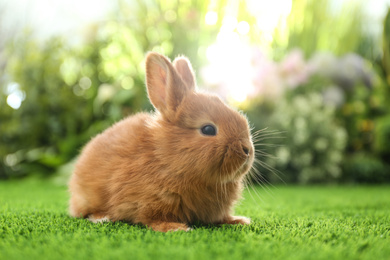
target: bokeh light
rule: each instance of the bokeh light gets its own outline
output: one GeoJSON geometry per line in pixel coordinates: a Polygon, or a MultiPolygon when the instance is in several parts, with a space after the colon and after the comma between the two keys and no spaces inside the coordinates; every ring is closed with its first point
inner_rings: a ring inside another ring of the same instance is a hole
{"type": "Polygon", "coordinates": [[[7,97],[6,101],[9,106],[16,110],[17,109],[19,109],[22,103],[25,98],[25,92],[23,92],[20,88],[19,84],[13,82],[13,83],[8,84],[6,91],[7,97]]]}
{"type": "Polygon", "coordinates": [[[214,25],[216,24],[218,20],[218,16],[217,12],[211,11],[210,11],[206,13],[205,17],[205,21],[207,25],[214,25]]]}

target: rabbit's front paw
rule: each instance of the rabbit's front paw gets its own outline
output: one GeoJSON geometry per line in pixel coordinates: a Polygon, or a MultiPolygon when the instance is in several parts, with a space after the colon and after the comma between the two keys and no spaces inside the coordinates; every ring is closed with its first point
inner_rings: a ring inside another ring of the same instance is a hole
{"type": "Polygon", "coordinates": [[[172,232],[177,231],[188,231],[193,230],[187,226],[187,225],[183,223],[169,222],[157,221],[159,222],[153,222],[148,224],[147,226],[151,228],[155,231],[163,232],[167,232],[172,231],[172,232]]]}
{"type": "Polygon", "coordinates": [[[250,218],[245,217],[241,216],[230,216],[230,217],[221,222],[221,224],[233,224],[249,225],[251,222],[250,218]]]}

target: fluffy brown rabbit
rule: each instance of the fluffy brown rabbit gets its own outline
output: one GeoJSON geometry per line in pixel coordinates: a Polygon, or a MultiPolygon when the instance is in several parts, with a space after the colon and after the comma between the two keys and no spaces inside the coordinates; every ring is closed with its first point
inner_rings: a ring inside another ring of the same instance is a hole
{"type": "Polygon", "coordinates": [[[234,204],[240,198],[243,187],[243,178],[252,166],[254,159],[254,148],[246,117],[224,104],[217,96],[197,91],[194,75],[190,62],[184,57],[177,57],[172,64],[167,57],[152,52],[146,56],[146,84],[149,98],[156,110],[155,114],[141,113],[125,118],[91,140],[84,148],[79,158],[69,184],[70,194],[70,214],[75,217],[84,217],[94,222],[105,221],[125,221],[131,223],[140,223],[158,231],[189,230],[189,225],[195,222],[207,224],[249,224],[251,219],[231,215],[234,204]]]}

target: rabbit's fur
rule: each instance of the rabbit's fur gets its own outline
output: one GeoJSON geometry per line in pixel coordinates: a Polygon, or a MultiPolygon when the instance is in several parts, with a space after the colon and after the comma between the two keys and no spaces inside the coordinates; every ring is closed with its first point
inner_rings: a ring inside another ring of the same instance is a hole
{"type": "Polygon", "coordinates": [[[250,220],[244,217],[236,217],[231,215],[234,204],[240,197],[243,186],[243,178],[252,166],[254,158],[254,149],[247,120],[243,115],[224,104],[217,96],[196,91],[195,80],[190,62],[184,57],[179,57],[172,63],[164,56],[152,52],[146,56],[146,82],[149,99],[156,109],[155,113],[141,113],[125,118],[91,140],[84,148],[79,158],[69,184],[71,196],[70,203],[70,214],[75,217],[87,217],[92,221],[106,220],[115,221],[121,220],[133,223],[141,223],[157,231],[188,230],[190,224],[195,222],[221,224],[249,224],[250,220]],[[213,136],[203,134],[201,128],[207,124],[215,126],[217,133],[213,136]]]}

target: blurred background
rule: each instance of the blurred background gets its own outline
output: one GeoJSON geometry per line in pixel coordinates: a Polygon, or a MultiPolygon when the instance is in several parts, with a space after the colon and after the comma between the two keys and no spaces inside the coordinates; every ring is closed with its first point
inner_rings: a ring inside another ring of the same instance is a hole
{"type": "Polygon", "coordinates": [[[143,63],[146,52],[154,50],[173,58],[180,54],[188,55],[196,72],[199,87],[219,93],[228,103],[246,112],[255,130],[263,129],[258,148],[259,169],[262,181],[273,183],[282,181],[288,183],[390,183],[390,29],[389,0],[366,1],[362,0],[194,0],[104,0],[100,1],[84,0],[0,0],[0,179],[4,180],[33,176],[54,177],[65,183],[71,172],[75,159],[83,145],[92,137],[123,117],[139,111],[152,110],[145,93],[143,63]]]}

